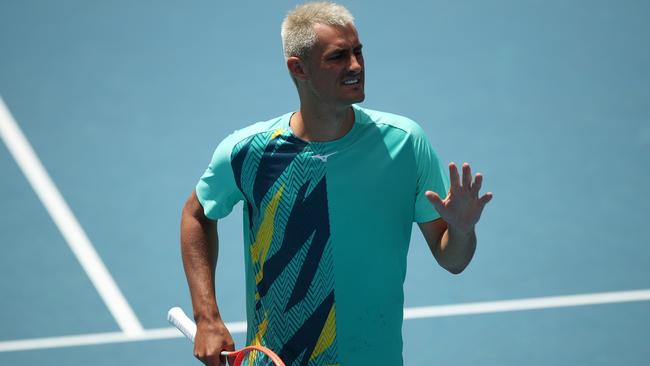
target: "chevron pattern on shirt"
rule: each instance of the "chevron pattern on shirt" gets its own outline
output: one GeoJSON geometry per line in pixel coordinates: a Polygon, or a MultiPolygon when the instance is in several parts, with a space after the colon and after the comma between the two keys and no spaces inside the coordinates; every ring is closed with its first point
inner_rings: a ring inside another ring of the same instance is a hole
{"type": "Polygon", "coordinates": [[[245,197],[249,219],[248,267],[256,292],[251,295],[255,306],[248,313],[249,329],[249,341],[267,346],[278,352],[287,365],[305,365],[312,366],[338,363],[336,348],[336,322],[333,262],[330,234],[329,212],[327,194],[326,166],[320,160],[312,158],[312,147],[283,129],[254,135],[236,145],[231,158],[231,164],[237,185],[245,197]]]}

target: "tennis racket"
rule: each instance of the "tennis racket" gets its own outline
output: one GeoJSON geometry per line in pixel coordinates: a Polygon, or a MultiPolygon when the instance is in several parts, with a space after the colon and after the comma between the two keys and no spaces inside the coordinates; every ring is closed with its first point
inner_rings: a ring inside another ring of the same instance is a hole
{"type": "MultiPolygon", "coordinates": [[[[220,354],[227,357],[228,363],[232,366],[285,366],[280,357],[268,348],[260,346],[248,346],[235,351],[224,351],[220,354]]],[[[169,322],[182,332],[188,339],[194,342],[197,329],[196,324],[184,313],[182,309],[178,307],[169,309],[167,318],[169,322]]]]}

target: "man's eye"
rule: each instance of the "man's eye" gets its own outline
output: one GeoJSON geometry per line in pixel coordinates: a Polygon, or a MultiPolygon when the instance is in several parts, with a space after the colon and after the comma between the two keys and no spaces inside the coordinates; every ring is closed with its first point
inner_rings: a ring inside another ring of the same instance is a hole
{"type": "Polygon", "coordinates": [[[335,54],[331,56],[330,55],[330,59],[334,60],[335,59],[340,59],[342,56],[342,54],[338,53],[336,54],[335,54]]]}

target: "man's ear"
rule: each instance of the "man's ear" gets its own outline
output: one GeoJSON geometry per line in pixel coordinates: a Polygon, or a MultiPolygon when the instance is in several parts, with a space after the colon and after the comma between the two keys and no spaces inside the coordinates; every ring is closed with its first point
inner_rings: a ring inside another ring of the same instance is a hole
{"type": "Polygon", "coordinates": [[[299,80],[307,80],[308,76],[305,69],[305,64],[303,60],[296,56],[292,56],[287,59],[287,66],[291,75],[295,78],[299,80]]]}

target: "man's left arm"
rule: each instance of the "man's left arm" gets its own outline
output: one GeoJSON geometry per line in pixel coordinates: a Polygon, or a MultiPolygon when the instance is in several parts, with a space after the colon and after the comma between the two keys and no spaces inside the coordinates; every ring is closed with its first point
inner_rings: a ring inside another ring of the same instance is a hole
{"type": "Polygon", "coordinates": [[[425,238],[432,253],[439,264],[448,271],[455,274],[461,273],[471,261],[476,248],[476,236],[474,228],[480,217],[484,207],[492,198],[491,191],[479,197],[482,181],[482,176],[479,172],[472,181],[471,169],[468,163],[463,164],[461,178],[454,163],[449,163],[450,187],[447,197],[443,199],[433,191],[426,191],[425,195],[434,206],[440,215],[439,219],[418,224],[425,238]]]}

